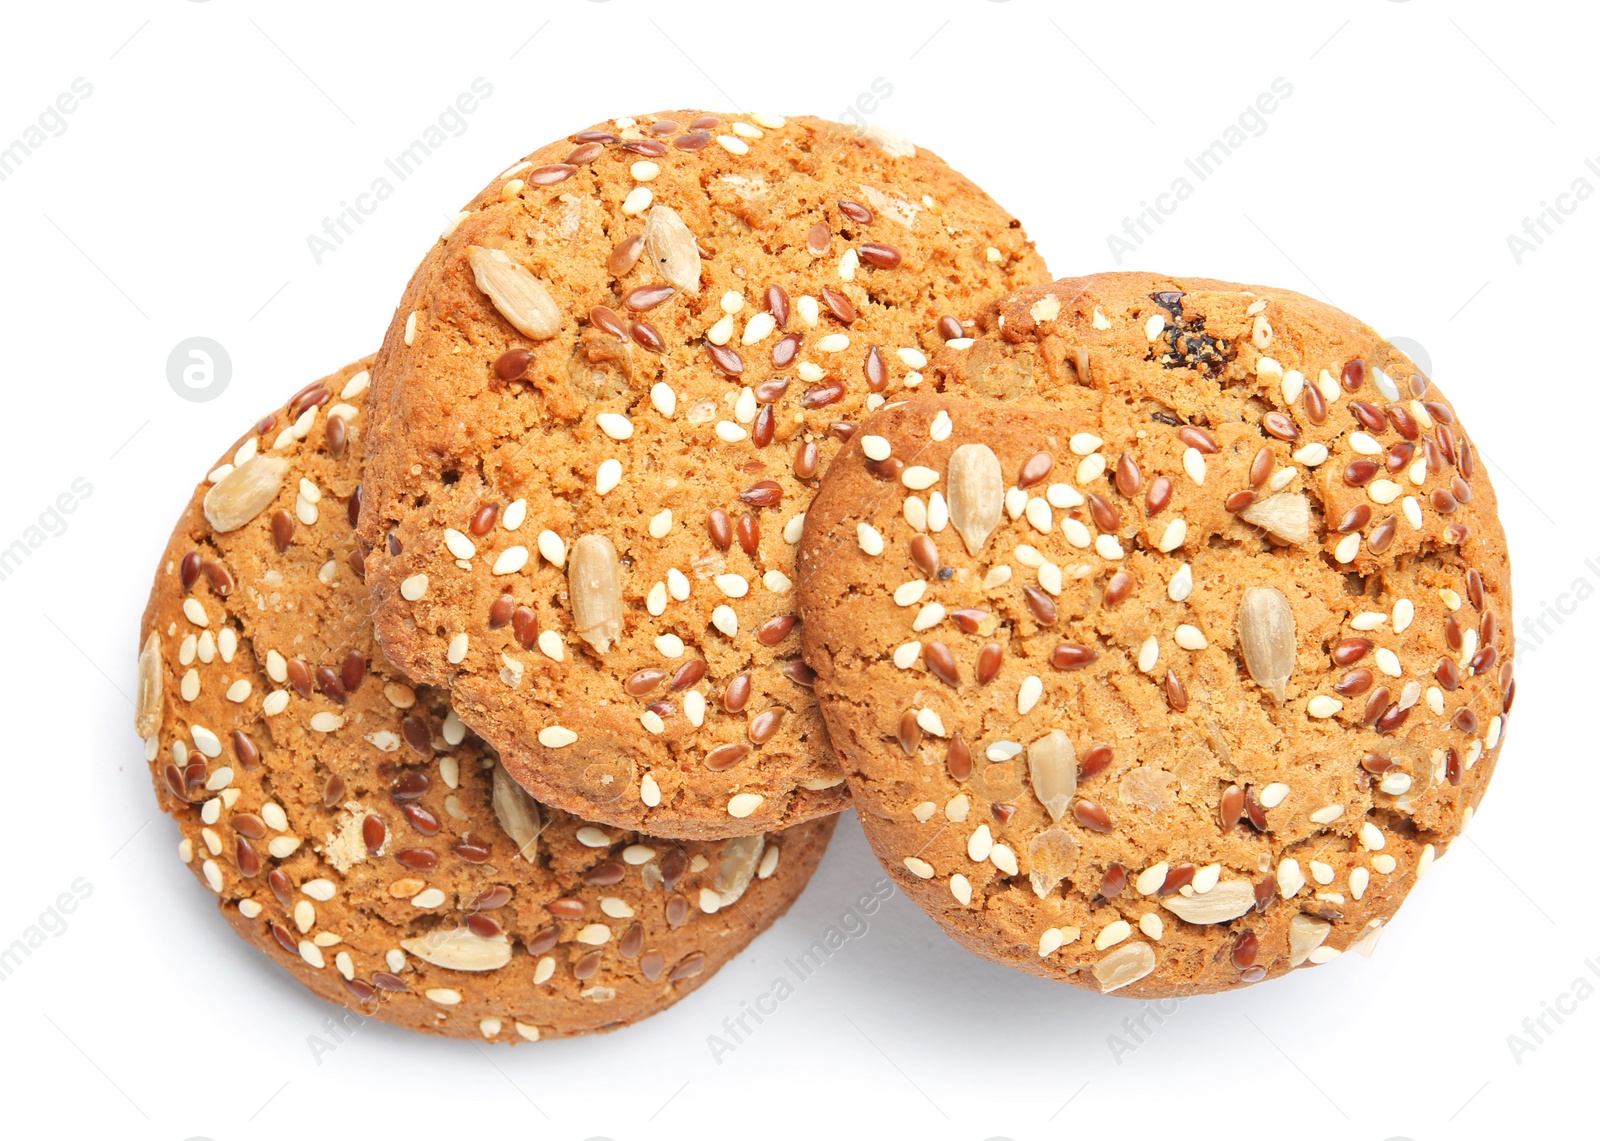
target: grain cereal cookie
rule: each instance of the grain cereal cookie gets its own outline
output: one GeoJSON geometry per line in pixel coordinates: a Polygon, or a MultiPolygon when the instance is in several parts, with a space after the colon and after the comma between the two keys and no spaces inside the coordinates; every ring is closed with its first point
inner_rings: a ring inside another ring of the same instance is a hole
{"type": "Polygon", "coordinates": [[[159,800],[181,827],[180,855],[215,894],[231,926],[320,996],[388,1021],[439,1034],[511,1042],[613,1029],[663,1009],[699,985],[787,908],[808,879],[833,827],[829,818],[777,833],[713,842],[662,841],[590,824],[532,801],[455,717],[442,690],[411,687],[374,647],[352,524],[360,494],[366,361],[305,388],[285,408],[259,422],[197,491],[167,547],[142,624],[137,715],[159,800]]]}
{"type": "Polygon", "coordinates": [[[848,800],[801,665],[792,586],[794,543],[819,474],[862,414],[920,383],[929,352],[966,337],[980,306],[1021,285],[1048,279],[1019,223],[941,160],[898,139],[857,134],[829,121],[682,112],[609,121],[543,148],[501,174],[455,220],[412,278],[373,370],[375,430],[360,534],[368,546],[377,633],[392,661],[420,681],[449,687],[458,714],[498,749],[509,772],[542,801],[615,825],[710,839],[838,812],[848,800]]]}
{"type": "Polygon", "coordinates": [[[888,405],[865,423],[830,469],[806,521],[797,571],[807,661],[868,838],[903,889],[976,954],[1092,989],[1148,998],[1225,990],[1371,946],[1408,891],[1464,827],[1493,770],[1513,697],[1509,565],[1492,489],[1468,434],[1436,386],[1372,330],[1328,306],[1284,290],[1123,272],[1021,290],[984,314],[985,337],[939,356],[923,393],[888,405]]]}

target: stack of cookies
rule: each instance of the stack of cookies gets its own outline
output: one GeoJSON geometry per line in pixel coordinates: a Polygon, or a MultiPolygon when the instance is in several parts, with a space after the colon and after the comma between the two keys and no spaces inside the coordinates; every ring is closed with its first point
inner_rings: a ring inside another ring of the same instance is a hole
{"type": "Polygon", "coordinates": [[[1103,992],[1153,997],[1234,988],[1371,944],[1412,885],[1464,827],[1495,765],[1511,703],[1509,566],[1490,485],[1456,412],[1403,355],[1355,319],[1288,291],[1128,273],[1052,281],[1020,226],[974,184],[903,139],[817,120],[689,112],[615,119],[538,151],[501,173],[451,224],[415,272],[377,355],[306,386],[232,445],[197,489],[162,559],[140,633],[138,726],[159,798],[183,829],[180,851],[237,929],[321,995],[418,1030],[510,1042],[612,1029],[663,1009],[697,987],[788,908],[817,865],[839,811],[855,804],[872,847],[908,895],[976,954],[1103,992]]]}

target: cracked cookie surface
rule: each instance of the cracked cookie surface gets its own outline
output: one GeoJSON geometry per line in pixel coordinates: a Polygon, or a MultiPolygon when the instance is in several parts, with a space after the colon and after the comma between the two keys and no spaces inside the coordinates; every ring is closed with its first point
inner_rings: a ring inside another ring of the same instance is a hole
{"type": "Polygon", "coordinates": [[[166,548],[141,625],[137,723],[160,804],[180,825],[180,853],[236,932],[321,997],[392,1023],[450,1036],[513,1042],[608,1030],[664,1009],[697,987],[787,909],[814,870],[833,827],[832,817],[770,834],[713,842],[659,840],[540,806],[504,775],[491,752],[456,718],[442,689],[412,686],[374,645],[353,522],[360,494],[369,362],[359,362],[309,386],[241,439],[198,488],[166,548]]]}
{"type": "Polygon", "coordinates": [[[913,389],[934,349],[968,336],[981,306],[1046,274],[1020,226],[965,177],[900,139],[860,136],[825,120],[681,112],[610,121],[544,148],[504,172],[457,217],[411,281],[374,367],[374,434],[362,523],[380,640],[393,660],[418,680],[448,687],[460,716],[499,749],[508,772],[545,802],[620,826],[679,836],[725,837],[835,813],[849,803],[799,657],[792,549],[817,478],[855,422],[883,400],[913,389]]]}
{"type": "Polygon", "coordinates": [[[869,841],[905,891],[976,954],[1092,989],[1147,998],[1230,989],[1371,945],[1416,881],[1459,834],[1494,771],[1513,697],[1509,563],[1488,477],[1454,409],[1403,355],[1353,318],[1287,290],[1140,274],[1110,274],[1027,288],[985,311],[983,338],[934,359],[928,393],[890,404],[866,422],[826,475],[801,537],[799,580],[806,658],[869,841]]]}

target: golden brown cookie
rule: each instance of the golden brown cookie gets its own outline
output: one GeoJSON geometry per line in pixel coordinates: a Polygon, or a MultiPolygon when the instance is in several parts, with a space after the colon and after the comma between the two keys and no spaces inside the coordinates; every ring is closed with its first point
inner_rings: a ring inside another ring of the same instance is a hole
{"type": "Polygon", "coordinates": [[[867,421],[829,471],[807,517],[798,566],[806,658],[868,838],[906,892],[972,951],[1003,963],[1105,992],[1150,997],[1230,989],[1366,945],[1461,830],[1494,769],[1512,699],[1510,570],[1492,489],[1467,433],[1439,389],[1369,328],[1328,306],[1280,289],[1112,273],[1022,290],[985,314],[986,337],[936,360],[927,394],[891,404],[867,421]]]}
{"type": "Polygon", "coordinates": [[[180,856],[216,896],[228,923],[318,995],[387,1021],[434,1033],[511,1042],[611,1029],[659,1011],[694,989],[787,909],[812,873],[833,826],[831,817],[768,836],[679,844],[597,826],[531,801],[453,714],[443,691],[410,685],[375,649],[353,529],[360,493],[368,362],[358,362],[308,387],[240,440],[194,495],[166,550],[142,624],[137,715],[159,800],[181,825],[180,856]]]}
{"type": "Polygon", "coordinates": [[[379,638],[392,660],[418,680],[448,687],[460,716],[499,749],[506,768],[542,801],[616,825],[708,839],[779,826],[839,811],[848,801],[800,660],[792,584],[794,543],[817,478],[856,419],[920,382],[927,356],[948,339],[965,339],[981,304],[1046,276],[1018,222],[933,154],[819,120],[679,112],[609,122],[543,148],[498,176],[458,217],[412,278],[373,370],[375,428],[362,521],[379,638]]]}

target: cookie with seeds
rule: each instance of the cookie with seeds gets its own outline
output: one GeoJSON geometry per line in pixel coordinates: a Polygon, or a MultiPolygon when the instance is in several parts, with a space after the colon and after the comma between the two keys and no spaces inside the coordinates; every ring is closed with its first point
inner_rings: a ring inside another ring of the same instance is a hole
{"type": "Polygon", "coordinates": [[[1023,290],[984,313],[984,336],[934,361],[926,394],[893,403],[866,421],[828,473],[804,524],[798,575],[806,660],[868,838],[906,892],[970,950],[1006,964],[1103,992],[1154,998],[1230,989],[1371,946],[1413,885],[1463,829],[1496,764],[1514,694],[1508,554],[1488,476],[1453,406],[1396,348],[1343,312],[1285,290],[1140,274],[1106,274],[1023,290]]]}
{"type": "Polygon", "coordinates": [[[928,355],[948,341],[966,341],[980,306],[1021,285],[1047,278],[1018,222],[935,156],[902,141],[818,120],[682,112],[613,120],[541,149],[498,176],[454,221],[411,280],[373,370],[375,426],[362,519],[378,636],[392,660],[417,680],[449,687],[458,714],[497,748],[508,771],[542,801],[612,824],[676,836],[724,837],[838,812],[848,801],[800,660],[792,551],[819,475],[862,415],[920,383],[928,355]]]}
{"type": "Polygon", "coordinates": [[[591,823],[532,801],[452,712],[443,690],[413,686],[381,656],[373,641],[353,522],[360,494],[368,362],[358,362],[308,387],[240,440],[197,490],[166,549],[141,626],[137,720],[160,804],[180,825],[179,855],[214,894],[227,922],[319,996],[404,1027],[453,1036],[512,1042],[609,1030],[662,1010],[693,990],[786,910],[814,870],[833,826],[831,817],[775,833],[711,842],[664,841],[591,823]]]}

